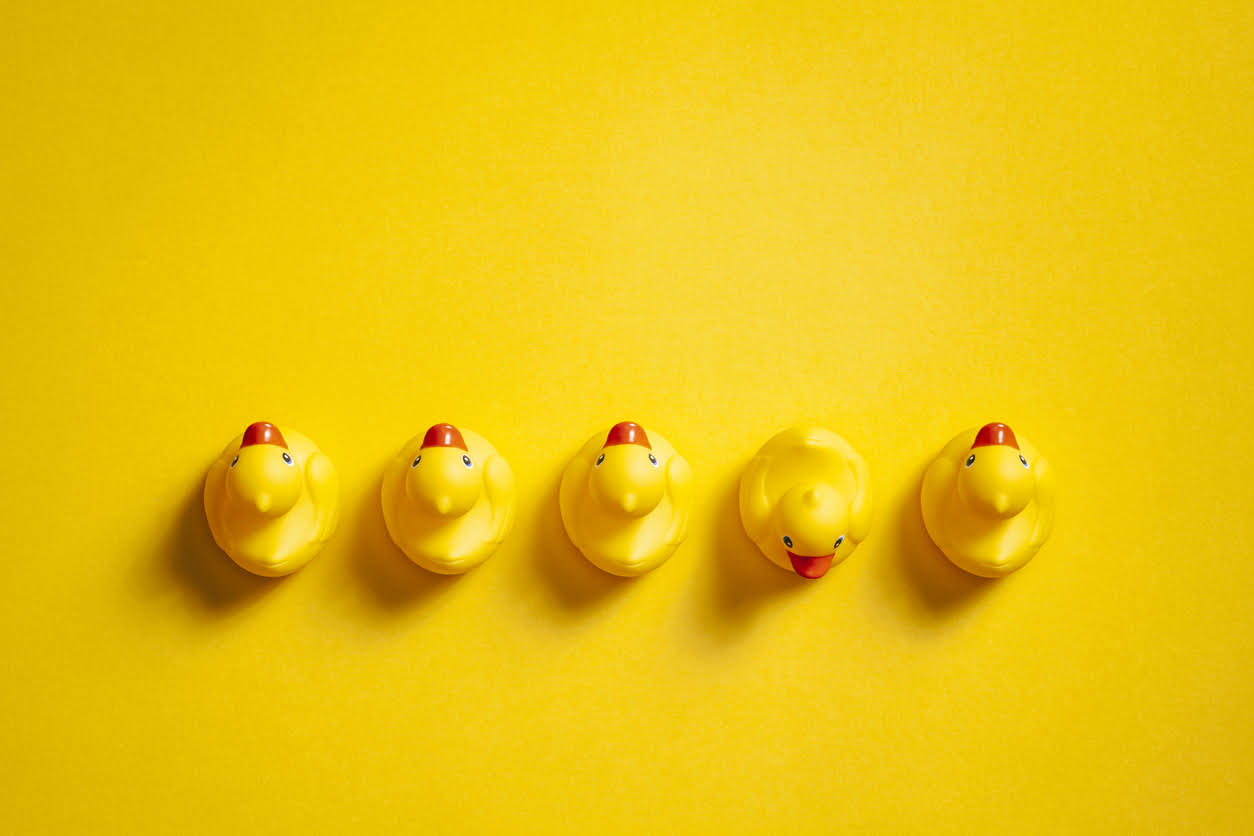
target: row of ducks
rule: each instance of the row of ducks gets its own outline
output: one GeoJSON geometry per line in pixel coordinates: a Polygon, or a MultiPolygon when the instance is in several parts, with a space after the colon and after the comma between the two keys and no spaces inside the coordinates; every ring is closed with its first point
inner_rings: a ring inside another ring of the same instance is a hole
{"type": "MultiPolygon", "coordinates": [[[[264,577],[290,574],[309,562],[336,530],[339,513],[338,477],[330,460],[305,434],[258,421],[229,443],[208,472],[203,499],[214,541],[242,568],[264,577]]],[[[639,576],[664,563],[685,539],[694,495],[692,468],[664,437],[633,422],[622,422],[589,438],[563,471],[559,492],[561,517],[570,540],[592,564],[617,576],[639,576]]],[[[987,578],[1007,575],[1030,561],[1048,537],[1053,526],[1055,489],[1051,468],[1035,447],[999,422],[955,435],[926,470],[921,493],[922,516],[928,533],[946,557],[964,570],[987,578]]],[[[489,558],[512,529],[517,493],[511,466],[485,438],[470,430],[442,422],[407,442],[385,469],[381,492],[383,514],[391,539],[417,565],[442,575],[463,573],[489,558]]],[[[745,532],[771,562],[802,577],[817,579],[848,557],[871,531],[872,503],[868,465],[844,438],[823,428],[800,425],[768,439],[744,470],[739,489],[740,513],[745,532]]]]}

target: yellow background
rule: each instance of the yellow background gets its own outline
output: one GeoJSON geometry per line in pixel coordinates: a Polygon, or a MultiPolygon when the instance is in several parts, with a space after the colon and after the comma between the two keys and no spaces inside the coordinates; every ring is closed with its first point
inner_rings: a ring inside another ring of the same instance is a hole
{"type": "Polygon", "coordinates": [[[7,4],[0,16],[4,407],[0,828],[7,832],[831,832],[1248,832],[1254,813],[1254,519],[1252,6],[1237,1],[1101,8],[1101,3],[868,8],[593,5],[234,5],[7,4]],[[1035,442],[1056,466],[1062,490],[1054,539],[1022,573],[991,584],[952,570],[927,543],[916,508],[927,460],[959,429],[997,418],[1035,442]],[[288,423],[315,438],[342,473],[343,527],[312,565],[280,583],[246,576],[212,546],[201,508],[202,475],[223,444],[256,418],[288,423]],[[665,434],[693,464],[700,488],[689,540],[666,566],[635,583],[612,579],[586,565],[563,537],[555,501],[560,468],[587,436],[627,417],[665,434]],[[871,463],[877,526],[853,558],[819,583],[800,583],[759,557],[739,529],[733,497],[739,470],[770,433],[808,419],[845,434],[871,463]],[[517,530],[489,564],[451,582],[410,566],[386,538],[377,496],[382,465],[407,438],[439,419],[460,422],[488,436],[514,464],[521,492],[517,530]]]}

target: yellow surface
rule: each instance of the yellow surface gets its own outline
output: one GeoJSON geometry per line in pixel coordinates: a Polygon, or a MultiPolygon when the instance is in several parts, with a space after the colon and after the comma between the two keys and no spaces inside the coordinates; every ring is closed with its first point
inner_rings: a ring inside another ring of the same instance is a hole
{"type": "Polygon", "coordinates": [[[918,832],[1248,832],[1254,813],[1253,421],[1254,6],[1234,1],[1105,8],[1099,3],[886,10],[600,6],[285,7],[8,3],[0,14],[0,78],[3,82],[0,350],[4,359],[3,563],[0,827],[4,832],[918,832]],[[309,567],[278,583],[247,576],[212,546],[201,506],[201,480],[224,441],[256,418],[297,425],[332,457],[342,477],[344,514],[338,535],[309,567]],[[1059,520],[1051,541],[1023,572],[990,584],[951,568],[927,543],[916,506],[924,465],[962,427],[1002,419],[1035,441],[1059,472],[1059,520]],[[687,543],[658,571],[626,583],[589,566],[564,539],[555,499],[559,470],[590,433],[626,417],[659,428],[693,464],[699,493],[687,543]],[[799,583],[761,557],[737,523],[736,481],[746,460],[771,433],[804,419],[838,430],[869,460],[876,493],[877,527],[852,558],[818,583],[799,583]],[[378,502],[381,470],[403,441],[438,419],[465,423],[493,439],[519,476],[519,525],[491,562],[459,579],[417,570],[387,539],[378,502]]]}

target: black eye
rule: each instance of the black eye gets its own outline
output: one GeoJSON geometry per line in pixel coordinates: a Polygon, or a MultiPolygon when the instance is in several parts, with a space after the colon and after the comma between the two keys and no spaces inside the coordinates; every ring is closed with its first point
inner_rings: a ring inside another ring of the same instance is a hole
{"type": "Polygon", "coordinates": [[[969,468],[972,466],[975,460],[975,455],[971,454],[966,460],[965,466],[969,468]]]}
{"type": "Polygon", "coordinates": [[[843,534],[836,539],[834,546],[834,550],[839,548],[845,539],[843,534]]]}
{"type": "Polygon", "coordinates": [[[462,462],[467,468],[471,468],[473,465],[471,458],[467,455],[462,455],[462,462]]]}
{"type": "Polygon", "coordinates": [[[1019,458],[1020,461],[1025,468],[1029,468],[1029,463],[1023,455],[1020,455],[1019,458]]]}
{"type": "Polygon", "coordinates": [[[597,459],[594,465],[598,467],[602,464],[605,458],[604,452],[597,459]]]}
{"type": "Polygon", "coordinates": [[[654,454],[650,453],[648,457],[650,462],[654,467],[658,467],[659,463],[657,459],[654,454]]]}
{"type": "Polygon", "coordinates": [[[230,465],[230,467],[234,467],[238,461],[239,455],[238,457],[238,453],[233,459],[230,465]]]}
{"type": "Polygon", "coordinates": [[[418,455],[414,460],[411,465],[411,467],[416,467],[419,463],[421,460],[421,455],[418,455]]]}
{"type": "Polygon", "coordinates": [[[294,464],[293,460],[291,456],[287,451],[282,454],[283,459],[289,466],[294,464]]]}
{"type": "Polygon", "coordinates": [[[793,545],[793,542],[789,536],[783,536],[783,542],[786,547],[791,549],[793,545]]]}

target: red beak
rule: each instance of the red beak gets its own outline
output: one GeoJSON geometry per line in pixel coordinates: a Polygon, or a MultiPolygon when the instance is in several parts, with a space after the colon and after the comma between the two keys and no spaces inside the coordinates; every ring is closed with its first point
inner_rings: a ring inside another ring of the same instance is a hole
{"type": "Polygon", "coordinates": [[[442,423],[430,427],[425,434],[421,449],[426,449],[430,447],[456,447],[468,452],[467,446],[461,433],[454,425],[447,423],[442,423]]]}
{"type": "Polygon", "coordinates": [[[612,427],[608,434],[603,447],[626,444],[637,444],[651,450],[652,448],[644,429],[638,424],[634,422],[620,422],[612,427]]]}
{"type": "Polygon", "coordinates": [[[795,571],[799,575],[808,579],[817,579],[823,576],[830,568],[834,558],[834,553],[823,556],[807,556],[797,555],[789,551],[788,555],[795,571]]]}
{"type": "Polygon", "coordinates": [[[245,430],[240,446],[242,448],[258,444],[270,444],[278,446],[284,449],[289,449],[282,435],[276,426],[268,422],[254,422],[245,430]]]}
{"type": "Polygon", "coordinates": [[[971,447],[972,449],[984,446],[1008,446],[1016,449],[1020,449],[1016,438],[1010,427],[1003,423],[995,422],[984,425],[979,431],[971,447]]]}

